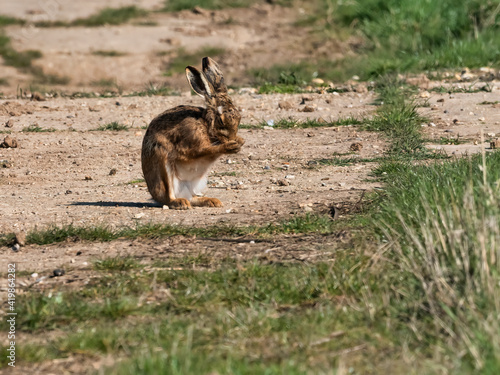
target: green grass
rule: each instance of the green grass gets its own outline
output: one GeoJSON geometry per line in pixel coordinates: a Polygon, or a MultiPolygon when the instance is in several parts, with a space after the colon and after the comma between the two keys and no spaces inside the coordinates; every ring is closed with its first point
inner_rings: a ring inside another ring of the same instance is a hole
{"type": "Polygon", "coordinates": [[[165,3],[164,10],[169,12],[173,12],[188,9],[192,9],[198,7],[205,9],[222,9],[227,8],[248,7],[257,2],[257,0],[194,0],[166,0],[165,3]]]}
{"type": "Polygon", "coordinates": [[[8,16],[2,15],[0,15],[0,27],[2,27],[12,25],[23,25],[27,22],[24,20],[8,16]]]}
{"type": "MultiPolygon", "coordinates": [[[[500,153],[496,152],[484,156],[478,155],[468,158],[459,159],[451,163],[442,163],[418,167],[402,164],[394,166],[388,174],[386,192],[387,196],[374,220],[380,233],[380,241],[387,243],[384,256],[389,258],[392,270],[385,269],[394,289],[408,307],[406,315],[420,317],[416,330],[431,336],[434,344],[450,353],[462,353],[458,363],[467,373],[467,366],[474,367],[482,373],[496,373],[500,368],[500,358],[497,351],[500,326],[495,318],[500,300],[500,271],[497,260],[500,240],[499,226],[495,224],[500,216],[500,197],[498,188],[500,153]]],[[[400,317],[400,313],[396,311],[389,314],[400,317]]]]}
{"type": "MultiPolygon", "coordinates": [[[[33,230],[27,234],[26,244],[48,245],[68,240],[99,241],[110,241],[122,238],[132,239],[137,238],[153,238],[175,236],[194,236],[214,238],[245,236],[260,236],[264,237],[277,234],[318,233],[331,233],[334,229],[334,223],[325,216],[307,215],[290,218],[279,223],[271,223],[260,226],[245,226],[241,227],[231,226],[194,227],[166,224],[141,224],[134,228],[126,227],[113,230],[105,226],[89,227],[78,227],[73,225],[59,226],[51,226],[42,230],[33,230]]],[[[7,246],[12,245],[13,235],[5,233],[0,236],[0,246],[7,246]]]]}
{"type": "Polygon", "coordinates": [[[348,116],[350,117],[341,117],[336,120],[332,120],[328,121],[323,119],[308,119],[302,120],[291,117],[287,118],[281,118],[277,120],[270,123],[264,120],[257,125],[253,125],[241,124],[240,128],[246,129],[259,128],[267,127],[271,126],[276,129],[308,128],[323,127],[331,127],[342,126],[359,125],[364,123],[369,120],[359,119],[354,117],[348,116]]]}
{"type": "Polygon", "coordinates": [[[353,48],[356,56],[334,61],[318,58],[314,62],[320,77],[336,81],[344,81],[357,74],[362,80],[370,80],[389,73],[432,71],[454,68],[459,70],[464,67],[475,68],[483,66],[500,66],[500,45],[498,0],[483,1],[475,0],[464,0],[459,5],[453,0],[445,0],[440,2],[399,0],[360,0],[337,2],[326,0],[315,0],[309,4],[309,10],[298,24],[312,26],[320,38],[329,39],[333,38],[348,39],[348,35],[355,34],[363,39],[353,48]]]}
{"type": "Polygon", "coordinates": [[[169,87],[163,84],[157,84],[150,82],[145,88],[143,91],[140,91],[134,92],[126,96],[140,96],[138,97],[147,96],[165,96],[178,95],[169,87]]]}
{"type": "Polygon", "coordinates": [[[195,51],[188,51],[184,48],[180,48],[177,52],[175,57],[170,60],[166,66],[164,75],[169,76],[176,74],[184,74],[185,69],[187,65],[192,65],[196,66],[200,64],[202,58],[208,56],[216,59],[216,57],[221,55],[226,51],[220,47],[207,46],[195,51]]]}
{"type": "Polygon", "coordinates": [[[3,58],[3,63],[8,66],[12,66],[18,68],[22,68],[26,69],[32,67],[32,60],[42,57],[42,53],[40,51],[32,50],[28,50],[20,52],[13,49],[11,45],[10,38],[4,34],[0,30],[0,54],[3,58]]]}
{"type": "Polygon", "coordinates": [[[127,7],[115,8],[106,8],[102,10],[98,13],[89,17],[85,18],[78,19],[70,23],[73,26],[77,26],[96,27],[106,25],[117,25],[125,23],[132,19],[146,16],[149,13],[145,10],[134,6],[125,6],[127,7]]]}
{"type": "Polygon", "coordinates": [[[119,57],[127,55],[127,54],[128,53],[114,50],[97,50],[92,52],[93,55],[105,57],[119,57]]]}
{"type": "Polygon", "coordinates": [[[54,132],[57,131],[53,128],[43,128],[37,125],[37,124],[33,124],[26,127],[25,127],[21,130],[24,132],[54,132]]]}
{"type": "Polygon", "coordinates": [[[124,131],[129,130],[129,127],[125,125],[119,123],[115,121],[112,122],[101,126],[100,126],[95,130],[102,131],[124,131]]]}

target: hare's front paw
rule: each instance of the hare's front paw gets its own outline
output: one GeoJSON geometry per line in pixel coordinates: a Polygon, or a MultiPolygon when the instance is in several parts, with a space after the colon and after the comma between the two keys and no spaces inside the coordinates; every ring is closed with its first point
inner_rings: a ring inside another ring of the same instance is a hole
{"type": "Polygon", "coordinates": [[[235,140],[240,146],[244,145],[245,141],[244,139],[238,136],[235,139],[235,140]]]}
{"type": "Polygon", "coordinates": [[[235,153],[239,152],[241,148],[241,144],[236,141],[232,140],[233,141],[228,141],[228,142],[224,144],[224,147],[225,153],[235,153]]]}

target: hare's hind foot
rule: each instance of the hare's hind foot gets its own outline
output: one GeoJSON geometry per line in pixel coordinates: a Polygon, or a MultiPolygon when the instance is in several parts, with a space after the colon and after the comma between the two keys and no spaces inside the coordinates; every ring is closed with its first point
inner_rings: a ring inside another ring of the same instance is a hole
{"type": "Polygon", "coordinates": [[[223,207],[222,203],[219,199],[215,198],[201,197],[193,197],[191,201],[191,205],[193,206],[202,207],[223,207]]]}
{"type": "Polygon", "coordinates": [[[186,210],[192,208],[190,203],[187,199],[183,198],[172,199],[168,204],[168,207],[171,209],[186,210]]]}

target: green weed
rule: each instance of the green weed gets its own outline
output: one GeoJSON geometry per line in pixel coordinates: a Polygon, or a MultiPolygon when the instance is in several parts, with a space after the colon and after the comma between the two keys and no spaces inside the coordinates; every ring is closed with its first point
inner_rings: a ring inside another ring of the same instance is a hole
{"type": "Polygon", "coordinates": [[[57,129],[51,128],[43,128],[37,125],[38,124],[33,124],[26,127],[25,127],[21,130],[24,132],[55,132],[56,130],[57,129]]]}
{"type": "Polygon", "coordinates": [[[92,52],[93,55],[105,57],[118,57],[125,56],[128,54],[125,52],[113,50],[97,50],[92,52]]]}
{"type": "Polygon", "coordinates": [[[78,19],[70,23],[73,26],[79,26],[94,27],[106,25],[117,25],[125,23],[134,18],[145,17],[149,12],[143,9],[134,6],[128,6],[120,8],[106,8],[102,10],[98,13],[87,18],[78,19]]]}
{"type": "Polygon", "coordinates": [[[101,131],[122,131],[129,130],[129,127],[125,125],[119,123],[115,121],[112,122],[104,125],[103,125],[97,128],[96,130],[101,131]]]}
{"type": "Polygon", "coordinates": [[[219,9],[228,8],[247,7],[251,5],[257,1],[255,0],[203,0],[199,1],[191,0],[166,0],[165,3],[164,10],[171,12],[179,11],[187,9],[192,9],[198,7],[205,9],[219,9]]]}

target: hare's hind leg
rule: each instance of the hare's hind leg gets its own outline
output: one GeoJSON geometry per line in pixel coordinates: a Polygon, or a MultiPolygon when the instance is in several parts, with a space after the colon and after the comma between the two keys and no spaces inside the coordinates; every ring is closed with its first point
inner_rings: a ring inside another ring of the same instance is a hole
{"type": "Polygon", "coordinates": [[[191,203],[192,206],[203,207],[223,207],[222,203],[219,199],[215,198],[203,197],[197,197],[197,196],[192,198],[191,203]]]}
{"type": "Polygon", "coordinates": [[[186,198],[175,198],[173,178],[173,171],[169,170],[168,164],[165,156],[160,153],[150,153],[149,155],[143,151],[142,158],[142,167],[144,176],[148,189],[154,200],[171,208],[176,209],[191,209],[191,204],[186,198]]]}

